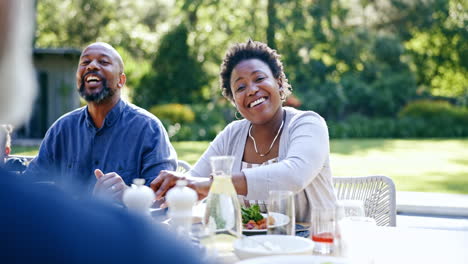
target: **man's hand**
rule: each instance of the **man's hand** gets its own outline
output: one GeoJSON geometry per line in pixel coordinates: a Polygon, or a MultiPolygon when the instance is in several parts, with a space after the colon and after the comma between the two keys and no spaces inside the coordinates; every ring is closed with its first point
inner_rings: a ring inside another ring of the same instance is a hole
{"type": "Polygon", "coordinates": [[[108,173],[104,174],[101,170],[97,169],[94,171],[97,181],[94,187],[93,194],[94,195],[103,197],[110,198],[119,202],[122,202],[123,193],[128,187],[123,180],[117,173],[113,172],[108,173]]]}

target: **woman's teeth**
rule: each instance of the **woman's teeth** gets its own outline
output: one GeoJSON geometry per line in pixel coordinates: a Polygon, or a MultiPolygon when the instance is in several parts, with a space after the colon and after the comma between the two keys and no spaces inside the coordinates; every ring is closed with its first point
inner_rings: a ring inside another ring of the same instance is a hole
{"type": "Polygon", "coordinates": [[[251,103],[249,107],[251,108],[265,101],[266,100],[263,96],[262,98],[260,98],[251,103]]]}

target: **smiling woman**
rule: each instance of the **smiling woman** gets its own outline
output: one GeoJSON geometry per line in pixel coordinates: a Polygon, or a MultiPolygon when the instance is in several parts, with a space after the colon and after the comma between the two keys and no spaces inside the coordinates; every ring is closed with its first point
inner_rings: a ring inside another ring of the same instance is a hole
{"type": "MultiPolygon", "coordinates": [[[[283,71],[283,66],[276,51],[263,43],[250,40],[245,43],[234,44],[228,51],[222,63],[220,76],[223,95],[232,103],[245,119],[233,122],[220,132],[189,173],[190,186],[196,190],[201,198],[207,194],[211,185],[210,175],[211,171],[209,160],[214,156],[231,155],[235,157],[233,168],[232,180],[241,201],[246,208],[257,203],[263,213],[266,209],[266,202],[270,190],[287,190],[295,193],[296,221],[307,222],[310,218],[310,208],[318,206],[323,207],[333,207],[336,200],[331,182],[331,171],[329,163],[329,147],[328,130],[324,119],[313,111],[302,111],[282,105],[286,98],[291,92],[291,88],[283,71]],[[202,182],[196,178],[205,178],[202,182]]],[[[172,188],[177,180],[184,176],[174,172],[166,172],[157,177],[151,185],[160,200],[164,196],[168,189],[172,188]]]]}

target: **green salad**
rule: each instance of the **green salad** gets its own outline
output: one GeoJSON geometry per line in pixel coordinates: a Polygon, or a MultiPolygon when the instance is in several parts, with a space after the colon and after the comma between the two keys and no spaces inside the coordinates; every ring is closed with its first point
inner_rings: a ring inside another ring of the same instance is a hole
{"type": "Polygon", "coordinates": [[[260,207],[257,205],[252,205],[252,206],[248,208],[244,207],[241,208],[242,220],[243,224],[247,224],[250,220],[252,220],[256,222],[261,220],[264,218],[260,211],[260,207]]]}

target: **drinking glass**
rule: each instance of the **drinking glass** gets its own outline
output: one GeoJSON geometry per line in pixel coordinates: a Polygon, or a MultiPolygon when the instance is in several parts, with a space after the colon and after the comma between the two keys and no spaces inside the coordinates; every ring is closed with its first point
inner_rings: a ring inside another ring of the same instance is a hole
{"type": "Polygon", "coordinates": [[[311,214],[311,227],[312,239],[315,243],[314,248],[314,252],[324,255],[330,255],[334,250],[334,244],[336,232],[336,212],[335,208],[313,207],[311,214]]]}
{"type": "Polygon", "coordinates": [[[267,234],[286,235],[295,235],[295,218],[294,197],[294,193],[290,191],[273,190],[269,192],[269,196],[267,208],[268,213],[267,222],[267,234]]]}

